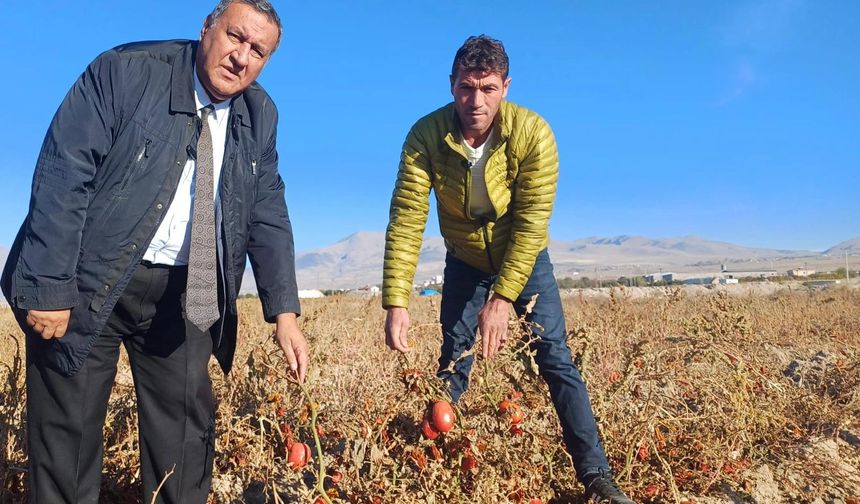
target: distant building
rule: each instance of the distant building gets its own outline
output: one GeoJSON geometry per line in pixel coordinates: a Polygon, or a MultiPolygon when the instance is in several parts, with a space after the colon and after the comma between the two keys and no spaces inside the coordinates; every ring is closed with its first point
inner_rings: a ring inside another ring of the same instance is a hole
{"type": "Polygon", "coordinates": [[[416,287],[425,287],[437,285],[441,285],[443,282],[443,275],[433,275],[429,280],[425,280],[420,286],[416,285],[416,287]]]}
{"type": "Polygon", "coordinates": [[[811,270],[806,268],[798,268],[796,269],[788,270],[788,275],[794,277],[808,277],[815,274],[816,272],[815,270],[811,270]]]}
{"type": "Polygon", "coordinates": [[[724,278],[734,279],[747,278],[767,278],[774,277],[778,275],[777,271],[773,269],[729,269],[723,264],[721,267],[721,273],[724,278]]]}
{"type": "Polygon", "coordinates": [[[298,296],[300,299],[323,298],[325,294],[319,290],[298,290],[298,296]]]}
{"type": "Polygon", "coordinates": [[[739,283],[738,279],[734,278],[720,278],[718,282],[722,285],[728,285],[737,284],[739,283]]]}
{"type": "Polygon", "coordinates": [[[715,277],[698,277],[696,278],[689,278],[684,280],[683,283],[686,285],[710,285],[715,283],[719,280],[715,277]]]}
{"type": "Polygon", "coordinates": [[[675,274],[670,272],[666,273],[655,273],[644,275],[644,279],[649,283],[653,283],[662,281],[663,282],[669,283],[673,282],[675,274]]]}

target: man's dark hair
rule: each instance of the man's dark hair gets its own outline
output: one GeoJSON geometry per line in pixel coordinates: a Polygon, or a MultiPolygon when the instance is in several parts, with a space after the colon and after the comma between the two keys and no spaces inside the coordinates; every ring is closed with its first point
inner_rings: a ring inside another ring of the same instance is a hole
{"type": "Polygon", "coordinates": [[[220,0],[214,9],[209,15],[208,20],[208,27],[216,24],[219,19],[231,4],[236,3],[244,3],[251,6],[256,10],[264,15],[278,27],[278,39],[275,50],[279,44],[283,30],[281,21],[276,11],[271,3],[267,0],[220,0]]]}
{"type": "Polygon", "coordinates": [[[452,67],[451,78],[455,79],[459,71],[466,72],[497,73],[501,75],[503,79],[507,79],[509,68],[509,60],[501,41],[482,34],[478,36],[470,36],[459,49],[456,54],[452,67]]]}

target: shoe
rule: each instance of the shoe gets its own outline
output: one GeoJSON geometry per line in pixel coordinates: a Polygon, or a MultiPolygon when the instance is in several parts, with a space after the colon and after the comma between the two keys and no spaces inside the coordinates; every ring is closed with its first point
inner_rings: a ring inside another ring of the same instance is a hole
{"type": "Polygon", "coordinates": [[[590,477],[586,477],[586,490],[585,495],[588,502],[616,504],[636,504],[620,488],[608,471],[602,470],[590,477]]]}

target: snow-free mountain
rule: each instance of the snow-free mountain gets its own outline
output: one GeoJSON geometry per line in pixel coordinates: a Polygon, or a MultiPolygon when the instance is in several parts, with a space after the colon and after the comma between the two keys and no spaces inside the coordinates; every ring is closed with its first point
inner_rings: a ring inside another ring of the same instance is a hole
{"type": "MultiPolygon", "coordinates": [[[[785,269],[789,267],[812,267],[823,262],[834,269],[841,266],[846,251],[854,265],[860,255],[860,237],[846,240],[823,251],[783,250],[749,247],[692,236],[658,239],[639,236],[622,235],[614,237],[588,237],[571,241],[553,240],[550,245],[550,254],[558,277],[577,274],[610,278],[625,275],[639,275],[663,271],[686,272],[718,272],[722,264],[738,268],[785,269]]],[[[384,249],[384,232],[362,231],[353,234],[331,245],[298,253],[296,259],[299,289],[350,289],[381,284],[384,249]]],[[[415,278],[417,284],[442,274],[444,267],[445,249],[443,239],[438,236],[425,237],[415,278]]],[[[253,276],[249,268],[244,277],[242,293],[256,292],[253,276]]],[[[0,246],[0,264],[5,264],[9,251],[8,247],[0,246]]]]}
{"type": "MultiPolygon", "coordinates": [[[[589,237],[572,241],[552,240],[549,249],[558,277],[577,273],[588,276],[599,275],[610,277],[626,274],[645,274],[660,271],[719,271],[721,264],[747,267],[772,268],[775,262],[793,261],[802,266],[805,259],[811,260],[819,258],[828,253],[843,254],[835,249],[846,248],[850,253],[860,253],[860,237],[838,244],[826,252],[798,250],[784,250],[749,247],[692,236],[656,239],[647,237],[622,235],[614,237],[589,237]]],[[[362,231],[353,234],[329,246],[298,253],[296,260],[298,281],[300,289],[334,289],[357,288],[381,283],[384,251],[384,232],[362,231]]],[[[443,273],[445,249],[441,236],[428,236],[424,241],[415,278],[417,284],[443,273]]],[[[247,273],[242,292],[254,292],[252,275],[247,273]]]]}
{"type": "Polygon", "coordinates": [[[824,251],[823,254],[834,256],[844,255],[847,251],[848,255],[860,253],[860,237],[856,237],[856,238],[844,241],[824,251]]]}

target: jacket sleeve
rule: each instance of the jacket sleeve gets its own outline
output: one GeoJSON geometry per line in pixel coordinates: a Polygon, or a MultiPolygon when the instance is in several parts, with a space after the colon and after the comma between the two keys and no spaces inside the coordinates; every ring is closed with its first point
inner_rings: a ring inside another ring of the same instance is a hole
{"type": "Polygon", "coordinates": [[[259,175],[256,199],[253,203],[249,233],[248,253],[266,321],[272,323],[279,313],[291,313],[300,314],[300,306],[296,278],[294,244],[292,228],[285,199],[283,180],[278,173],[278,156],[276,146],[276,134],[277,112],[270,100],[265,105],[272,108],[271,131],[258,164],[259,175]]]}
{"type": "Polygon", "coordinates": [[[513,300],[518,298],[530,277],[538,254],[546,244],[548,233],[548,227],[556,193],[558,176],[558,155],[554,136],[548,124],[541,118],[535,115],[525,141],[527,142],[526,154],[520,163],[512,202],[513,220],[510,241],[500,271],[499,276],[493,290],[501,296],[513,300]]]}
{"type": "Polygon", "coordinates": [[[397,178],[391,201],[388,228],[387,226],[383,272],[382,304],[384,308],[397,307],[408,308],[409,300],[429,210],[429,195],[431,187],[431,175],[427,151],[415,125],[407,136],[402,149],[397,178]]]}
{"type": "Polygon", "coordinates": [[[65,97],[54,117],[42,145],[34,175],[28,216],[25,225],[14,286],[13,305],[21,309],[59,309],[73,307],[78,303],[78,293],[76,272],[83,230],[90,198],[89,185],[112,145],[120,110],[121,99],[113,94],[123,86],[118,56],[114,51],[107,51],[92,62],[78,79],[65,97]]]}

